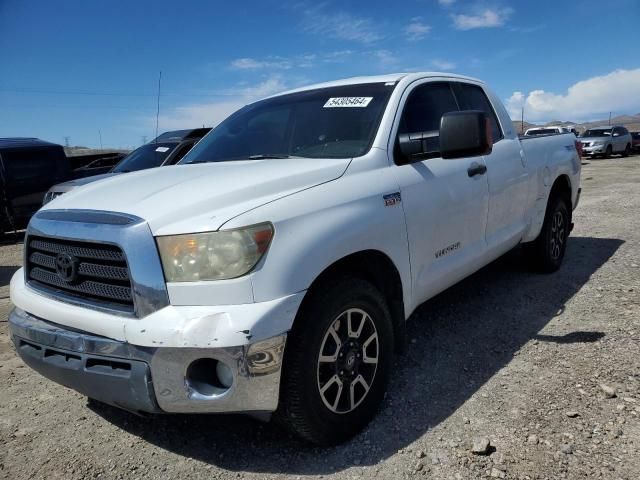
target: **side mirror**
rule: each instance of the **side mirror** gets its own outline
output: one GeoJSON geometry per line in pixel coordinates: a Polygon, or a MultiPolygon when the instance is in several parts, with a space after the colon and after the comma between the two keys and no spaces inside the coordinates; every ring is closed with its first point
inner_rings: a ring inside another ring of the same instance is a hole
{"type": "Polygon", "coordinates": [[[621,135],[618,133],[613,133],[612,137],[613,136],[614,137],[618,137],[621,135]]]}
{"type": "Polygon", "coordinates": [[[445,159],[451,159],[484,155],[489,154],[492,150],[492,137],[491,126],[485,113],[481,111],[470,110],[464,111],[445,113],[442,117],[439,135],[440,153],[441,157],[445,159]]]}

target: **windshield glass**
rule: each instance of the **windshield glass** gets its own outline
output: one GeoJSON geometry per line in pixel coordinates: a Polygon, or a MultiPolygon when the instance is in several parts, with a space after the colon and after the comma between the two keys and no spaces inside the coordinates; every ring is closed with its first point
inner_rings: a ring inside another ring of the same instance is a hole
{"type": "Polygon", "coordinates": [[[192,149],[180,163],[197,163],[249,159],[295,157],[320,158],[349,158],[363,155],[368,151],[372,143],[383,113],[394,86],[383,83],[371,83],[327,88],[294,93],[264,100],[247,106],[226,119],[192,149]]]}
{"type": "Polygon", "coordinates": [[[548,128],[550,129],[539,129],[527,131],[526,134],[528,136],[538,135],[542,135],[553,134],[558,133],[558,130],[553,128],[548,128]]]}
{"type": "Polygon", "coordinates": [[[608,129],[590,129],[585,131],[582,136],[585,137],[597,137],[610,136],[611,134],[612,129],[610,128],[608,129]]]}
{"type": "Polygon", "coordinates": [[[145,144],[132,152],[113,168],[112,172],[123,173],[141,170],[160,166],[166,158],[174,149],[179,144],[174,142],[160,142],[156,143],[145,144]]]}

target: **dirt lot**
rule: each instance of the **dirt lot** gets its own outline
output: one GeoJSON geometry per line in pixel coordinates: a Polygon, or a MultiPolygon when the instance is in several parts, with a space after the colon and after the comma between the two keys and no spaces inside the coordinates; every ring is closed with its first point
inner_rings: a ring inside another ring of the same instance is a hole
{"type": "Polygon", "coordinates": [[[640,478],[640,155],[635,158],[585,161],[583,169],[583,193],[563,269],[551,276],[533,275],[524,268],[520,250],[513,252],[421,307],[408,327],[409,341],[406,354],[397,359],[389,394],[378,416],[365,432],[343,446],[330,449],[309,448],[272,426],[239,416],[167,416],[143,419],[102,405],[88,405],[86,399],[31,372],[15,355],[7,338],[8,281],[20,262],[21,245],[0,246],[0,478],[298,478],[312,476],[327,478],[522,478],[597,478],[634,480],[640,478]],[[479,456],[470,451],[475,437],[486,437],[492,443],[491,455],[479,456]],[[608,396],[602,386],[614,389],[608,396]]]}

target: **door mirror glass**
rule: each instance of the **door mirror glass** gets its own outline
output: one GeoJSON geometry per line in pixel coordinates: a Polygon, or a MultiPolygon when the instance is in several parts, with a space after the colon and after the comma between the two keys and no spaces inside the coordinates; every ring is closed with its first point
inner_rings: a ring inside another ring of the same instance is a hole
{"type": "Polygon", "coordinates": [[[485,112],[477,110],[469,110],[465,111],[445,113],[442,117],[439,135],[440,156],[445,159],[452,159],[464,157],[471,157],[489,154],[492,150],[492,129],[485,112]]]}

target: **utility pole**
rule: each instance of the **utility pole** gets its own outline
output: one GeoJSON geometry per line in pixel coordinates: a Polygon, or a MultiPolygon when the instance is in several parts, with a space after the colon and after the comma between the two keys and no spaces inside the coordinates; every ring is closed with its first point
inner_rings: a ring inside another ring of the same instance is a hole
{"type": "Polygon", "coordinates": [[[610,127],[611,123],[611,120],[612,112],[610,112],[609,115],[609,120],[608,124],[610,127]]]}
{"type": "Polygon", "coordinates": [[[68,136],[64,136],[65,143],[65,147],[69,148],[70,146],[70,137],[68,136]]]}
{"type": "Polygon", "coordinates": [[[147,137],[148,136],[144,135],[142,136],[141,137],[142,143],[143,145],[147,143],[147,137]]]}
{"type": "Polygon", "coordinates": [[[101,131],[99,128],[98,130],[100,142],[100,149],[103,150],[103,145],[102,140],[101,131]]]}
{"type": "Polygon", "coordinates": [[[524,105],[521,109],[521,134],[524,134],[524,105]]]}
{"type": "Polygon", "coordinates": [[[162,73],[160,70],[159,74],[158,83],[157,103],[156,124],[156,129],[155,136],[157,139],[158,135],[158,124],[159,120],[160,102],[161,81],[161,77],[162,73]]]}

